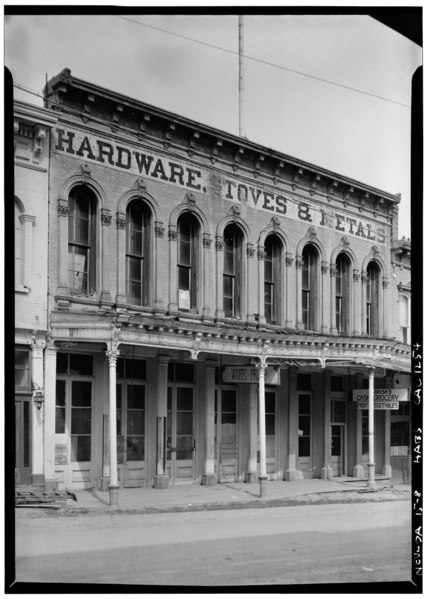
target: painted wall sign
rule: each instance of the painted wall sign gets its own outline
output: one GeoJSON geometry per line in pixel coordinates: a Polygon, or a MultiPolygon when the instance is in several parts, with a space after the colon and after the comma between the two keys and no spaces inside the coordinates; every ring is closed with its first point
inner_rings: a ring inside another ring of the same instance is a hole
{"type": "MultiPolygon", "coordinates": [[[[407,401],[409,400],[408,395],[408,389],[402,389],[390,388],[386,389],[374,389],[374,402],[390,401],[394,402],[407,401]]],[[[354,389],[353,392],[353,401],[364,402],[368,402],[369,398],[368,393],[368,389],[354,389]]]]}
{"type": "MultiPolygon", "coordinates": [[[[374,404],[374,409],[384,409],[395,410],[399,409],[399,402],[397,401],[375,401],[374,404]]],[[[367,402],[363,401],[359,401],[357,405],[358,409],[368,409],[368,400],[367,402]]]]}
{"type": "Polygon", "coordinates": [[[91,135],[86,135],[80,131],[57,127],[53,129],[53,147],[55,151],[68,155],[72,155],[95,164],[101,164],[155,180],[187,189],[205,193],[207,189],[207,173],[174,158],[170,159],[147,151],[138,147],[119,144],[91,135]]]}
{"type": "MultiPolygon", "coordinates": [[[[222,379],[223,383],[247,383],[258,384],[259,378],[257,369],[250,367],[224,367],[222,371],[222,379]]],[[[266,371],[265,380],[265,385],[280,385],[280,378],[279,369],[275,369],[274,367],[268,367],[266,371]]]]}
{"type": "Polygon", "coordinates": [[[269,212],[273,215],[285,216],[291,219],[307,223],[316,227],[325,227],[339,232],[348,235],[375,243],[382,244],[386,243],[386,232],[382,226],[374,226],[365,219],[349,217],[334,211],[334,209],[324,209],[312,206],[309,203],[292,198],[288,194],[280,193],[274,193],[258,187],[241,183],[231,179],[222,179],[222,185],[223,197],[233,202],[245,204],[249,207],[269,212]]]}

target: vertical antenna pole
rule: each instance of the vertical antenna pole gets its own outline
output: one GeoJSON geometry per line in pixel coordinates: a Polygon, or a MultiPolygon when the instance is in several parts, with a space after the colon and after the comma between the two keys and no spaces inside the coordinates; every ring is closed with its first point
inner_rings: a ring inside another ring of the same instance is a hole
{"type": "Polygon", "coordinates": [[[241,14],[239,17],[239,137],[245,137],[244,116],[244,63],[243,59],[244,49],[244,26],[243,17],[241,14]]]}

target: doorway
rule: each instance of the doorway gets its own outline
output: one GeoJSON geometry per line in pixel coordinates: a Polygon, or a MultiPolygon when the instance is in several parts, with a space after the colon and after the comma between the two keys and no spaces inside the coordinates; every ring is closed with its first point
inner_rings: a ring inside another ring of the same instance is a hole
{"type": "Polygon", "coordinates": [[[217,469],[217,479],[221,482],[233,482],[238,480],[238,443],[237,420],[237,393],[236,389],[216,389],[215,398],[215,454],[217,469]]]}
{"type": "Polygon", "coordinates": [[[167,470],[171,484],[190,483],[195,481],[195,469],[196,447],[194,429],[194,390],[193,386],[181,384],[168,387],[167,406],[167,470]]]}
{"type": "Polygon", "coordinates": [[[117,383],[117,456],[119,479],[125,487],[142,487],[145,483],[145,383],[117,383]]]}
{"type": "Polygon", "coordinates": [[[22,485],[31,484],[31,438],[30,434],[31,428],[31,417],[30,413],[31,403],[29,397],[19,397],[15,396],[15,485],[22,485]]]}
{"type": "Polygon", "coordinates": [[[336,477],[345,475],[345,424],[333,424],[331,427],[331,466],[333,470],[333,476],[336,477]]]}

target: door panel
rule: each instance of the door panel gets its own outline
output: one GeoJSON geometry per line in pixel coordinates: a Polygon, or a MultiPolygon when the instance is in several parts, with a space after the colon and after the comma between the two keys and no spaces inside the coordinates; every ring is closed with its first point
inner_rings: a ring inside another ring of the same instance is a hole
{"type": "Polygon", "coordinates": [[[145,485],[145,384],[134,384],[118,383],[117,388],[117,454],[119,482],[125,487],[140,487],[145,485]]]}
{"type": "Polygon", "coordinates": [[[344,469],[344,449],[345,445],[344,440],[344,425],[331,425],[331,464],[333,471],[333,476],[343,476],[345,472],[344,469]]]}

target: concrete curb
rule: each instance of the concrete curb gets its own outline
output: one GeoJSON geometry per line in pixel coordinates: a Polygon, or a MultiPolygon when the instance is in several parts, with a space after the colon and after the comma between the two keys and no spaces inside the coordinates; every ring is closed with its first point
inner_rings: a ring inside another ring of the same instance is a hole
{"type": "Polygon", "coordinates": [[[393,491],[389,489],[363,489],[359,490],[347,489],[336,491],[327,491],[315,493],[308,493],[294,497],[282,498],[264,498],[218,502],[209,502],[189,504],[179,504],[159,506],[124,507],[116,506],[89,506],[85,507],[71,506],[60,506],[57,510],[48,509],[44,510],[41,506],[33,513],[23,513],[20,508],[17,513],[21,512],[22,517],[64,517],[110,515],[129,515],[167,513],[211,511],[247,509],[257,509],[279,507],[352,503],[363,503],[397,501],[402,501],[410,499],[410,491],[393,491]]]}

